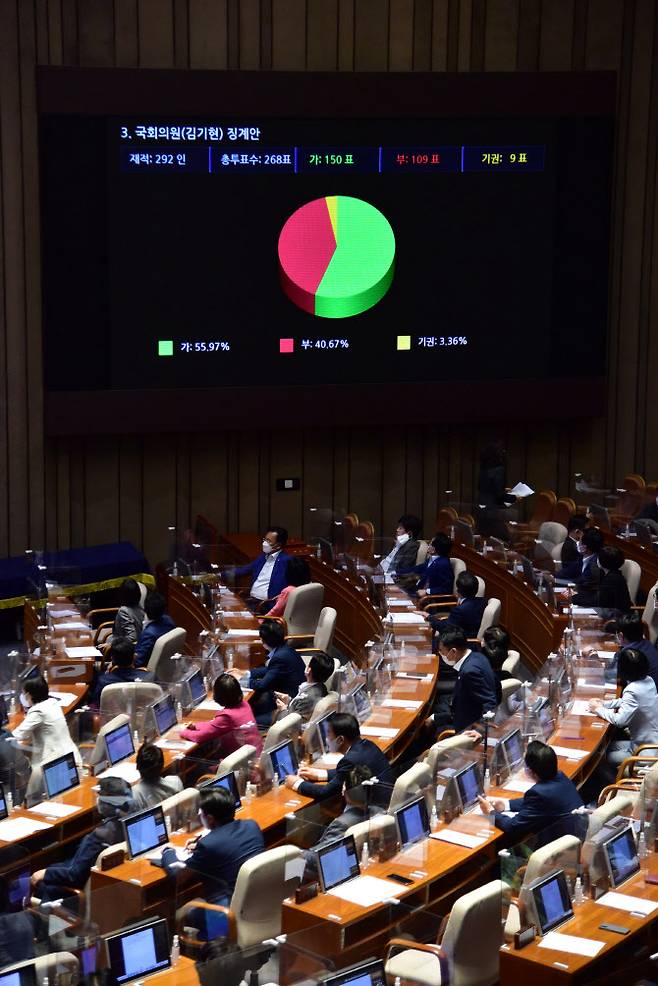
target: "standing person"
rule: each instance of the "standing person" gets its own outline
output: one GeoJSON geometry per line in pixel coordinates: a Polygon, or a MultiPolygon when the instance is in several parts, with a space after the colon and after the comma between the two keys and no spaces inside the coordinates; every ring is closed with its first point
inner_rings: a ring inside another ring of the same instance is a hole
{"type": "Polygon", "coordinates": [[[286,573],[287,585],[279,594],[276,598],[274,605],[268,612],[268,617],[282,617],[284,613],[289,597],[296,587],[309,584],[311,580],[310,572],[307,561],[303,557],[293,556],[289,558],[286,569],[286,573]]]}
{"type": "Polygon", "coordinates": [[[266,601],[270,603],[287,587],[287,566],[291,556],[286,553],[285,548],[288,538],[288,531],[282,527],[272,527],[265,533],[262,543],[262,552],[255,560],[244,566],[235,569],[235,576],[249,575],[252,579],[249,596],[246,601],[251,609],[260,611],[267,610],[263,605],[266,601]]]}
{"type": "Polygon", "coordinates": [[[134,643],[136,643],[142,630],[145,614],[141,604],[141,588],[134,578],[126,578],[122,584],[120,590],[120,606],[115,618],[112,634],[112,640],[125,637],[134,643]]]}

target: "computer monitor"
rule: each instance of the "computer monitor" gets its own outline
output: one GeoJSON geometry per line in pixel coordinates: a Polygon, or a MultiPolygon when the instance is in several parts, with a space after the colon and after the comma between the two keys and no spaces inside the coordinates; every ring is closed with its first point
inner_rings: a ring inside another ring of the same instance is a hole
{"type": "Polygon", "coordinates": [[[200,669],[196,669],[185,677],[184,683],[187,687],[189,695],[189,706],[193,708],[206,698],[206,690],[203,675],[200,669]]]}
{"type": "Polygon", "coordinates": [[[273,772],[277,774],[279,779],[283,783],[287,775],[291,775],[296,773],[298,768],[298,762],[293,742],[294,741],[290,740],[268,751],[268,754],[271,760],[273,772]]]}
{"type": "Polygon", "coordinates": [[[342,971],[321,975],[316,982],[325,986],[386,986],[386,979],[383,960],[378,959],[371,959],[342,971]]]}
{"type": "Polygon", "coordinates": [[[9,724],[9,719],[6,702],[4,695],[0,695],[0,728],[1,728],[9,724]]]}
{"type": "Polygon", "coordinates": [[[537,918],[539,935],[544,935],[573,916],[572,905],[563,870],[559,870],[544,878],[531,888],[535,914],[537,918]]]}
{"type": "Polygon", "coordinates": [[[157,849],[167,843],[168,837],[164,814],[161,804],[131,815],[121,821],[124,832],[124,841],[127,843],[129,858],[134,858],[157,849]]]}
{"type": "Polygon", "coordinates": [[[369,718],[372,712],[371,702],[363,683],[349,693],[345,698],[352,698],[355,707],[357,719],[362,722],[369,718]]]}
{"type": "Polygon", "coordinates": [[[36,973],[36,965],[33,963],[17,970],[0,973],[0,986],[36,986],[37,982],[36,973]]]}
{"type": "Polygon", "coordinates": [[[478,796],[483,795],[482,780],[476,763],[472,762],[460,770],[455,774],[455,778],[463,809],[465,812],[469,810],[478,803],[478,796]]]}
{"type": "Polygon", "coordinates": [[[500,743],[507,764],[510,770],[515,770],[524,758],[523,743],[520,729],[516,728],[501,738],[500,743]]]}
{"type": "Polygon", "coordinates": [[[170,729],[177,724],[177,718],[173,695],[167,694],[155,701],[151,704],[157,731],[159,736],[163,736],[170,729]]]}
{"type": "Polygon", "coordinates": [[[324,716],[314,721],[312,725],[316,728],[319,739],[319,744],[323,753],[330,753],[327,729],[329,725],[328,721],[333,712],[329,712],[324,716]]]}
{"type": "Polygon", "coordinates": [[[105,937],[111,981],[118,985],[143,977],[171,966],[169,933],[166,919],[158,919],[148,924],[105,937]]]}
{"type": "Polygon", "coordinates": [[[613,889],[617,888],[632,876],[639,871],[640,865],[632,826],[629,826],[604,842],[603,847],[608,871],[613,889]]]}
{"type": "Polygon", "coordinates": [[[119,762],[133,755],[135,751],[130,727],[130,723],[126,723],[105,734],[105,741],[107,757],[110,766],[114,766],[119,762]]]}
{"type": "Polygon", "coordinates": [[[78,770],[73,753],[70,752],[43,765],[43,773],[45,786],[48,798],[52,798],[79,785],[80,781],[78,770]]]}
{"type": "Polygon", "coordinates": [[[354,837],[350,835],[316,850],[318,865],[318,871],[323,893],[359,875],[360,871],[354,837]]]}
{"type": "Polygon", "coordinates": [[[209,790],[216,788],[224,788],[230,791],[234,798],[234,805],[236,811],[240,809],[242,804],[237,785],[234,772],[232,771],[224,775],[214,778],[199,785],[199,791],[209,790]]]}
{"type": "Polygon", "coordinates": [[[422,796],[398,808],[394,811],[400,837],[402,849],[429,836],[430,826],[425,798],[422,796]]]}

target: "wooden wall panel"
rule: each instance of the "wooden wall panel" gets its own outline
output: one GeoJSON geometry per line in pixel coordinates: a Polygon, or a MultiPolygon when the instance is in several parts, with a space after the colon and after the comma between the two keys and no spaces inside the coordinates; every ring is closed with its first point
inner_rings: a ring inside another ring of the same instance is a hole
{"type": "Polygon", "coordinates": [[[493,437],[502,436],[508,447],[510,479],[573,494],[574,472],[590,473],[612,485],[630,469],[658,478],[658,417],[647,410],[658,371],[658,71],[658,14],[653,0],[591,0],[315,0],[4,0],[0,0],[0,470],[0,555],[21,552],[26,546],[60,548],[122,537],[136,542],[156,562],[167,550],[167,525],[188,526],[200,511],[222,528],[252,530],[278,520],[297,535],[312,532],[311,505],[341,512],[350,508],[388,535],[402,511],[420,512],[431,531],[439,502],[472,503],[477,475],[477,453],[493,437]],[[355,429],[116,438],[95,442],[67,439],[43,441],[40,326],[40,230],[34,65],[63,65],[317,70],[556,71],[609,69],[618,71],[618,115],[611,260],[608,406],[605,420],[478,427],[396,427],[394,422],[355,422],[355,429]],[[276,493],[275,478],[286,475],[301,477],[301,493],[276,493]]]}

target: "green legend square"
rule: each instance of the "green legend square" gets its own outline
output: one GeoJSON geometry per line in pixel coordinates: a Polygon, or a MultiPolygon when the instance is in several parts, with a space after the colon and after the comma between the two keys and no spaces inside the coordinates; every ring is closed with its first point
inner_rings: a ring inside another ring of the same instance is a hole
{"type": "Polygon", "coordinates": [[[174,348],[173,340],[158,340],[158,356],[173,356],[174,348]]]}
{"type": "Polygon", "coordinates": [[[411,350],[411,336],[407,335],[397,335],[397,350],[411,350]]]}

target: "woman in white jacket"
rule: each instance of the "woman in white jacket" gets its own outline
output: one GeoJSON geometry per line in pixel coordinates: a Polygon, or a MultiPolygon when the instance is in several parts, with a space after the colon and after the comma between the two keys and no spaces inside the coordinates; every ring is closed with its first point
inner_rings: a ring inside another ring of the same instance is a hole
{"type": "Polygon", "coordinates": [[[72,739],[60,704],[56,699],[49,697],[48,684],[42,676],[37,676],[24,681],[20,700],[26,714],[21,724],[13,730],[14,741],[25,744],[25,748],[31,752],[32,772],[26,795],[29,805],[36,796],[40,796],[42,788],[42,765],[69,752],[73,753],[77,764],[81,766],[82,762],[79,751],[72,739]]]}

